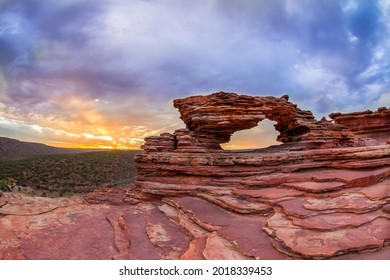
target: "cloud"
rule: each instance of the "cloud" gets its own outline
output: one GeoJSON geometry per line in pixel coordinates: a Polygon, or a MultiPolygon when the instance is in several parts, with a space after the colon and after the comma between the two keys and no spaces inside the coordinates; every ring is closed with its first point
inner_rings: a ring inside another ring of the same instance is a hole
{"type": "Polygon", "coordinates": [[[313,110],[318,118],[333,111],[352,110],[375,106],[390,90],[390,66],[386,59],[390,54],[390,5],[388,0],[369,1],[359,0],[332,1],[318,0],[294,1],[290,0],[260,1],[218,0],[178,1],[73,0],[69,1],[3,0],[0,4],[0,107],[4,118],[81,135],[85,133],[100,137],[110,136],[119,143],[119,137],[134,144],[145,135],[178,121],[178,113],[172,106],[172,99],[200,93],[209,93],[222,90],[248,94],[278,95],[287,92],[293,101],[305,109],[313,110]],[[142,134],[136,127],[142,127],[146,132],[142,134]],[[123,136],[123,131],[133,136],[123,136]]]}
{"type": "Polygon", "coordinates": [[[390,90],[389,92],[381,94],[380,98],[377,101],[375,105],[375,107],[380,107],[387,106],[389,109],[390,99],[390,90]]]}

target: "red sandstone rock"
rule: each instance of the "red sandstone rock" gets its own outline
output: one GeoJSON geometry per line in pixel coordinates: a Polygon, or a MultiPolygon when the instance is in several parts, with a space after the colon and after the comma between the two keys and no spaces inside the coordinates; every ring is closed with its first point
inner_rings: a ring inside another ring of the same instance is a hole
{"type": "Polygon", "coordinates": [[[206,245],[207,236],[204,236],[194,239],[190,242],[188,250],[179,258],[182,260],[201,260],[206,259],[203,253],[205,249],[206,245]]]}
{"type": "MultiPolygon", "coordinates": [[[[254,253],[246,246],[233,237],[234,228],[224,225],[230,219],[244,223],[244,217],[249,215],[259,222],[267,224],[261,227],[269,236],[268,247],[262,247],[269,258],[291,257],[296,258],[331,258],[341,254],[353,256],[354,252],[369,249],[379,250],[386,244],[387,237],[370,236],[345,242],[338,248],[335,237],[347,238],[350,234],[362,234],[373,227],[379,227],[378,232],[384,233],[390,227],[388,210],[390,192],[388,183],[390,175],[390,148],[376,139],[358,138],[346,125],[335,124],[324,120],[316,121],[311,112],[302,110],[288,101],[288,97],[253,97],[221,92],[207,96],[195,96],[174,101],[187,128],[175,131],[168,149],[153,149],[153,142],[146,139],[145,153],[136,157],[138,175],[135,186],[144,193],[168,197],[182,196],[186,198],[164,200],[173,208],[180,208],[180,215],[176,214],[175,222],[193,228],[183,216],[189,216],[194,222],[210,232],[214,232],[238,246],[237,250],[249,257],[264,258],[263,254],[254,253]],[[256,126],[264,117],[276,121],[275,127],[280,133],[278,140],[285,143],[277,147],[249,152],[231,152],[221,150],[219,144],[227,142],[234,132],[256,126]],[[189,197],[201,198],[241,217],[222,218],[226,215],[212,209],[202,202],[202,208],[195,208],[193,203],[188,210],[189,197]],[[293,246],[298,234],[302,247],[293,246]],[[283,227],[291,227],[291,233],[283,234],[283,227]],[[273,223],[278,218],[282,223],[273,223]],[[275,254],[275,250],[282,253],[275,254]]],[[[207,233],[194,238],[184,258],[191,256],[203,259],[207,233]]],[[[381,114],[375,114],[375,118],[386,115],[387,111],[381,108],[381,114]]],[[[260,244],[250,241],[252,248],[261,248],[260,244]]],[[[337,120],[343,119],[338,115],[337,120]]],[[[249,238],[247,232],[245,240],[249,238]]]]}
{"type": "Polygon", "coordinates": [[[283,184],[284,187],[294,188],[295,189],[311,193],[320,193],[338,190],[342,189],[346,185],[344,183],[338,182],[316,182],[311,181],[307,182],[300,182],[283,184]]]}
{"type": "Polygon", "coordinates": [[[218,235],[215,231],[207,236],[205,247],[203,251],[203,254],[206,259],[213,260],[241,260],[250,259],[239,252],[232,243],[218,235]]]}
{"type": "Polygon", "coordinates": [[[374,201],[361,194],[357,193],[345,193],[345,194],[332,198],[309,198],[305,200],[304,207],[309,210],[322,211],[326,211],[326,210],[347,212],[362,213],[374,211],[382,206],[387,202],[383,201],[374,201]]]}
{"type": "MultiPolygon", "coordinates": [[[[197,96],[174,101],[188,128],[147,138],[144,147],[145,153],[136,156],[137,178],[133,188],[98,189],[82,198],[59,199],[30,197],[8,193],[0,194],[0,259],[324,259],[390,259],[390,147],[377,139],[359,138],[345,125],[333,124],[325,120],[316,121],[310,112],[302,110],[288,101],[288,97],[253,97],[222,93],[207,96],[197,96]],[[277,121],[276,129],[280,132],[279,140],[285,143],[277,147],[246,152],[223,151],[219,144],[229,140],[232,133],[255,125],[265,118],[277,121]]],[[[349,118],[354,121],[359,114],[335,117],[335,121],[349,118]]],[[[388,109],[380,109],[373,119],[386,114],[388,109]]],[[[389,132],[381,129],[380,133],[390,138],[389,132]]],[[[364,130],[375,127],[368,125],[364,130]]]]}
{"type": "Polygon", "coordinates": [[[378,111],[373,112],[369,110],[362,112],[346,113],[348,114],[334,113],[330,114],[330,116],[334,121],[335,123],[340,124],[348,128],[355,133],[362,135],[366,135],[371,138],[375,139],[383,143],[389,141],[390,125],[390,108],[382,107],[377,110],[378,111]]]}
{"type": "MultiPolygon", "coordinates": [[[[174,106],[179,109],[182,119],[191,133],[193,131],[193,137],[199,140],[199,145],[203,147],[205,143],[211,143],[216,146],[219,144],[229,142],[231,135],[236,131],[253,128],[261,121],[266,118],[277,122],[274,128],[281,133],[278,137],[279,142],[288,142],[299,143],[306,148],[331,147],[360,145],[361,141],[348,130],[343,128],[330,122],[316,121],[311,112],[299,109],[296,105],[288,101],[288,96],[283,96],[280,98],[270,96],[264,97],[256,97],[231,93],[220,92],[205,96],[196,96],[174,100],[174,106]]],[[[180,139],[177,144],[180,145],[180,139]]]]}
{"type": "Polygon", "coordinates": [[[359,214],[353,213],[344,213],[322,214],[302,219],[295,217],[288,217],[292,219],[294,225],[304,228],[322,231],[327,231],[344,228],[358,227],[364,224],[372,221],[380,217],[386,218],[390,218],[390,216],[385,214],[383,211],[378,210],[376,211],[370,212],[366,215],[359,214]]]}
{"type": "Polygon", "coordinates": [[[283,188],[264,188],[260,189],[238,189],[234,190],[233,194],[240,196],[245,196],[257,198],[261,198],[265,200],[286,199],[291,199],[292,197],[303,196],[304,192],[296,190],[283,188]]]}
{"type": "Polygon", "coordinates": [[[278,212],[268,220],[266,228],[269,233],[280,241],[289,249],[291,253],[299,256],[303,256],[315,258],[320,258],[334,256],[345,253],[349,250],[356,251],[383,247],[386,240],[390,240],[390,227],[389,220],[382,218],[375,219],[358,227],[328,231],[320,231],[302,228],[293,224],[283,213],[278,212]]]}
{"type": "Polygon", "coordinates": [[[366,187],[361,188],[357,191],[361,193],[367,197],[372,200],[385,200],[387,201],[390,197],[390,180],[388,180],[366,187]]]}

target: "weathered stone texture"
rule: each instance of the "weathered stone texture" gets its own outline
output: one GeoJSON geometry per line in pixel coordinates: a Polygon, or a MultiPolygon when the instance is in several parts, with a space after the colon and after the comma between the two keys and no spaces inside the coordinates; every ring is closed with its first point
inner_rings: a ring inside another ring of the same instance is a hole
{"type": "Polygon", "coordinates": [[[340,113],[334,113],[330,114],[331,119],[333,119],[335,123],[340,124],[346,127],[356,134],[361,135],[365,135],[369,137],[379,141],[383,143],[390,142],[390,108],[380,107],[374,112],[370,110],[365,111],[361,112],[348,113],[344,114],[340,113]]]}
{"type": "Polygon", "coordinates": [[[288,101],[289,97],[285,95],[279,98],[271,96],[262,97],[256,96],[239,95],[234,93],[219,92],[206,96],[196,96],[174,100],[174,105],[179,111],[182,119],[188,128],[201,143],[206,142],[213,142],[217,144],[229,142],[231,135],[235,132],[255,127],[258,123],[266,118],[276,122],[275,129],[281,133],[276,140],[285,143],[299,143],[301,147],[306,149],[322,147],[331,148],[331,147],[358,146],[362,144],[361,139],[355,136],[347,129],[342,126],[326,121],[317,121],[311,112],[299,108],[294,104],[288,101]]]}
{"type": "MultiPolygon", "coordinates": [[[[251,258],[304,258],[333,258],[340,255],[355,257],[356,252],[381,251],[389,242],[390,225],[388,211],[390,191],[390,147],[376,139],[366,138],[367,133],[362,137],[354,133],[358,131],[342,121],[351,118],[335,114],[331,115],[335,123],[325,120],[317,121],[309,111],[305,111],[288,101],[288,97],[255,97],[221,92],[210,95],[190,97],[173,101],[187,128],[173,132],[176,142],[175,149],[162,152],[149,150],[135,159],[138,172],[135,187],[143,193],[163,197],[181,197],[201,199],[203,207],[207,210],[206,202],[216,205],[237,216],[242,222],[249,217],[258,221],[261,231],[256,233],[247,233],[246,238],[253,234],[260,240],[269,239],[268,256],[243,250],[243,244],[236,246],[236,250],[251,258]],[[276,121],[275,127],[280,133],[278,140],[285,143],[275,147],[250,151],[223,151],[219,145],[228,142],[232,134],[240,130],[252,128],[265,118],[276,121]],[[269,237],[258,237],[261,232],[269,237]]],[[[190,248],[183,258],[204,256],[207,240],[203,236],[191,242],[190,248]]],[[[388,125],[381,119],[381,127],[370,124],[365,127],[366,131],[379,130],[389,136],[388,125]]],[[[173,207],[183,209],[182,199],[171,199],[173,207]]],[[[218,223],[204,228],[213,232],[219,232],[218,223]]],[[[210,212],[207,217],[222,218],[221,214],[210,212]]],[[[253,248],[264,246],[253,241],[253,248]]],[[[381,109],[381,117],[387,114],[387,110],[381,109]]],[[[238,240],[226,238],[234,245],[238,240]]],[[[204,224],[205,220],[201,217],[198,224],[204,224]]],[[[361,116],[360,112],[349,116],[361,116]]],[[[379,114],[374,113],[376,121],[379,114]]]]}

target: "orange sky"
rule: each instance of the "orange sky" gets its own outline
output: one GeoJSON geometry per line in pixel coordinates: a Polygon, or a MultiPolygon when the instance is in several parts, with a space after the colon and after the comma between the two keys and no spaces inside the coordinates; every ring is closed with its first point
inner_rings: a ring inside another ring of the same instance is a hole
{"type": "MultiPolygon", "coordinates": [[[[15,108],[10,107],[5,110],[4,116],[0,118],[0,124],[3,132],[9,132],[7,136],[26,141],[38,142],[57,147],[74,148],[134,149],[139,149],[147,136],[158,135],[163,132],[173,133],[176,129],[186,127],[180,119],[179,113],[170,102],[160,104],[156,110],[157,115],[147,109],[145,102],[141,97],[135,101],[141,106],[146,107],[128,110],[125,106],[121,111],[120,100],[105,101],[97,99],[91,100],[76,95],[68,94],[68,98],[50,100],[51,105],[56,107],[59,113],[52,116],[46,112],[39,112],[22,114],[15,108]],[[18,135],[13,136],[12,131],[18,131],[18,135]],[[116,108],[117,112],[111,112],[112,107],[116,108]],[[145,118],[145,114],[150,115],[145,118]]],[[[253,129],[236,132],[229,143],[223,145],[223,149],[244,149],[265,147],[277,143],[275,139],[278,134],[273,127],[271,121],[265,120],[253,129]]]]}
{"type": "Polygon", "coordinates": [[[140,107],[130,108],[121,106],[121,99],[108,101],[96,99],[88,99],[67,92],[68,97],[51,99],[47,102],[55,109],[56,113],[52,115],[46,111],[30,113],[20,112],[19,108],[7,107],[0,119],[0,124],[3,136],[12,137],[26,141],[39,142],[58,147],[75,148],[139,149],[147,136],[153,135],[183,127],[178,115],[173,106],[167,103],[160,106],[156,115],[147,110],[142,98],[135,100],[140,107]],[[19,134],[13,136],[13,130],[19,134]],[[145,106],[144,112],[142,112],[142,106],[145,106]]]}

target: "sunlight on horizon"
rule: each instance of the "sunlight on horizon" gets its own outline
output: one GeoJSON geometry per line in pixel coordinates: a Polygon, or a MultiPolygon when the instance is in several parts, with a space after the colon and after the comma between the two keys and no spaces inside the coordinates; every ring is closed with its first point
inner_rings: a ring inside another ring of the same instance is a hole
{"type": "Polygon", "coordinates": [[[267,119],[263,119],[255,128],[239,131],[233,134],[230,142],[220,145],[225,150],[253,149],[265,148],[274,145],[278,145],[282,143],[275,140],[279,134],[279,132],[275,130],[274,126],[273,126],[276,122],[267,119]]]}

